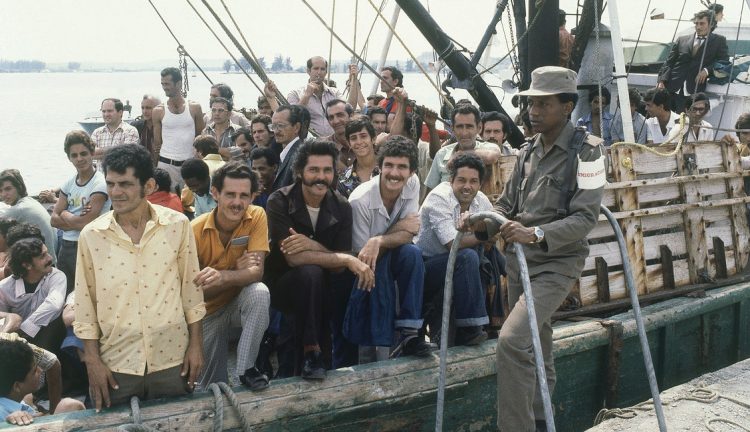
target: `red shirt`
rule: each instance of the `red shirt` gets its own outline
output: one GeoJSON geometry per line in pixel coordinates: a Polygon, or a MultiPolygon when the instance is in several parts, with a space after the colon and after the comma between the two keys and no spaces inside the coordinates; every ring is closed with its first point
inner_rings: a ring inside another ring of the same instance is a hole
{"type": "Polygon", "coordinates": [[[157,191],[147,196],[147,200],[153,204],[163,206],[169,208],[178,212],[183,213],[183,209],[182,204],[180,198],[176,194],[164,191],[157,191]]]}

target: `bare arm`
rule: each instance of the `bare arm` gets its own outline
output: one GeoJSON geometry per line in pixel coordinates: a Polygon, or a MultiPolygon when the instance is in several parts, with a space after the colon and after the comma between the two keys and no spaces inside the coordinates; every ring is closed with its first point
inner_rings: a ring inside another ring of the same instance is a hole
{"type": "Polygon", "coordinates": [[[162,145],[162,120],[164,116],[164,105],[159,105],[153,109],[152,113],[153,129],[154,136],[153,137],[153,141],[154,153],[157,159],[157,161],[160,154],[160,150],[162,145]]]}
{"type": "Polygon", "coordinates": [[[279,105],[276,95],[277,93],[280,94],[277,87],[273,81],[269,80],[264,87],[264,94],[268,103],[269,103],[270,107],[273,112],[277,112],[279,105]]]}
{"type": "Polygon", "coordinates": [[[408,95],[403,88],[396,88],[393,92],[394,100],[399,104],[395,114],[390,123],[390,136],[400,135],[405,136],[404,126],[406,113],[406,105],[405,101],[408,99],[408,95]]]}
{"type": "Polygon", "coordinates": [[[189,107],[191,111],[194,120],[195,126],[195,136],[200,135],[205,127],[205,122],[203,118],[202,107],[196,102],[189,102],[189,107]]]}
{"type": "Polygon", "coordinates": [[[87,212],[77,215],[67,211],[63,211],[60,216],[64,223],[71,229],[80,231],[84,227],[100,215],[107,198],[103,193],[95,193],[90,196],[87,206],[91,207],[87,211],[87,212]]]}
{"type": "Polygon", "coordinates": [[[61,365],[58,359],[50,368],[46,370],[46,374],[48,386],[48,395],[50,404],[49,411],[53,413],[60,401],[62,396],[62,388],[61,365]]]}
{"type": "Polygon", "coordinates": [[[66,210],[68,205],[67,198],[64,193],[60,193],[55,205],[52,211],[51,216],[50,223],[52,227],[64,230],[68,230],[72,229],[65,221],[61,216],[62,212],[66,210]]]}
{"type": "Polygon", "coordinates": [[[215,297],[222,292],[228,289],[232,288],[245,286],[262,280],[264,268],[263,264],[266,253],[259,251],[249,253],[253,256],[252,265],[232,270],[217,270],[211,267],[206,267],[201,270],[194,279],[194,283],[203,289],[204,298],[208,300],[215,297]]]}
{"type": "Polygon", "coordinates": [[[356,64],[349,64],[349,93],[347,102],[348,102],[350,106],[356,109],[358,101],[361,97],[361,91],[360,84],[357,78],[358,69],[356,64]]]}
{"type": "Polygon", "coordinates": [[[424,121],[427,127],[430,134],[429,149],[430,158],[434,159],[435,155],[442,145],[439,135],[436,128],[437,113],[424,107],[425,114],[424,115],[424,121]]]}

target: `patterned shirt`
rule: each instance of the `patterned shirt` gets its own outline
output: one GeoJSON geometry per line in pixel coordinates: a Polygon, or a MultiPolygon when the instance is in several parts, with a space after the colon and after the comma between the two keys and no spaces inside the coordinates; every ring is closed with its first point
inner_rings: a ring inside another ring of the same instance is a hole
{"type": "MultiPolygon", "coordinates": [[[[428,257],[448,253],[450,249],[445,245],[455,239],[457,233],[456,224],[460,221],[461,207],[449,182],[443,182],[431,191],[427,196],[420,210],[420,231],[413,241],[422,251],[423,256],[428,257]]],[[[469,206],[469,213],[492,210],[493,206],[485,194],[479,191],[469,206]]]]}
{"type": "MultiPolygon", "coordinates": [[[[352,166],[348,167],[343,174],[339,177],[339,181],[337,189],[342,195],[348,198],[353,190],[362,183],[360,178],[356,171],[357,162],[356,159],[352,166]]],[[[380,174],[380,170],[378,166],[375,166],[371,174],[370,179],[380,174]]]]}
{"type": "Polygon", "coordinates": [[[40,329],[59,317],[64,306],[67,284],[66,274],[54,267],[51,272],[43,276],[32,293],[27,293],[23,278],[8,277],[0,281],[0,311],[14,313],[20,315],[23,321],[19,327],[23,332],[32,337],[36,336],[40,329]]]}
{"type": "MultiPolygon", "coordinates": [[[[435,155],[430,169],[424,182],[425,186],[432,189],[438,186],[441,182],[448,181],[450,176],[447,167],[448,163],[454,155],[457,144],[456,143],[443,146],[435,155]]],[[[475,144],[474,150],[488,148],[495,149],[499,148],[495,143],[482,141],[477,140],[475,144]]]]}
{"type": "Polygon", "coordinates": [[[51,352],[30,343],[25,339],[19,336],[15,333],[4,333],[0,332],[0,340],[10,341],[11,342],[20,341],[27,344],[32,350],[34,354],[35,363],[41,370],[46,371],[56,364],[58,360],[56,355],[51,352]]]}
{"type": "MultiPolygon", "coordinates": [[[[236,124],[230,122],[226,129],[224,131],[221,136],[217,141],[220,148],[230,148],[234,145],[232,143],[231,136],[241,127],[236,124]]],[[[215,132],[215,123],[211,122],[213,123],[209,124],[203,129],[202,134],[210,135],[216,137],[215,132]]]]}
{"type": "Polygon", "coordinates": [[[199,270],[195,242],[188,219],[183,215],[167,208],[149,204],[150,218],[147,222],[139,244],[134,244],[115,219],[114,212],[107,213],[85,226],[79,238],[75,296],[75,335],[84,340],[99,340],[101,359],[114,372],[143,376],[146,371],[155,372],[182,364],[188,342],[188,325],[200,321],[205,314],[202,290],[192,282],[199,270]]]}
{"type": "MultiPolygon", "coordinates": [[[[325,105],[329,102],[335,99],[342,99],[342,96],[338,89],[325,86],[322,94],[320,98],[315,94],[312,95],[305,106],[308,110],[311,116],[310,127],[318,136],[327,136],[333,134],[334,132],[327,119],[325,105]]],[[[291,104],[299,104],[305,92],[307,85],[304,86],[287,94],[287,101],[291,104]]]]}
{"type": "Polygon", "coordinates": [[[139,134],[136,128],[126,122],[121,122],[119,126],[111,133],[106,125],[98,128],[91,134],[91,138],[97,149],[102,148],[107,148],[127,144],[140,144],[140,139],[139,134]]]}

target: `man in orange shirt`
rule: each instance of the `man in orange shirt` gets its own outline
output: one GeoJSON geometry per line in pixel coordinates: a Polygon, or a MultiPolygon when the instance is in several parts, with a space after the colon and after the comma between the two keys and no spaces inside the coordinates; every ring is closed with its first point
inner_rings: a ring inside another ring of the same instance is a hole
{"type": "Polygon", "coordinates": [[[206,303],[206,315],[203,321],[205,371],[199,382],[203,388],[214,382],[227,381],[227,358],[229,329],[240,326],[242,330],[237,350],[237,374],[241,382],[253,390],[268,388],[268,377],[258,371],[254,364],[269,320],[270,295],[268,289],[262,282],[265,257],[269,250],[268,241],[268,229],[265,211],[260,207],[251,205],[253,195],[258,189],[257,177],[246,164],[234,160],[221,167],[214,173],[211,186],[211,193],[217,203],[217,208],[193,220],[192,225],[197,247],[200,270],[194,281],[203,291],[206,303]]]}

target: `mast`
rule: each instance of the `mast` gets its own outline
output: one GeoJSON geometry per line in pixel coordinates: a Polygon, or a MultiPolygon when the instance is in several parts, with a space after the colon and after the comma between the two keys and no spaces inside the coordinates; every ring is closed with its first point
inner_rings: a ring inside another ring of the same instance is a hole
{"type": "MultiPolygon", "coordinates": [[[[507,115],[494,93],[490,89],[472,65],[470,61],[457,50],[453,43],[443,31],[437,23],[417,0],[396,0],[399,5],[450,69],[457,80],[468,82],[468,91],[479,105],[482,111],[497,111],[507,115]]],[[[509,132],[507,140],[511,145],[517,147],[524,142],[524,136],[518,128],[514,127],[509,132]]]]}
{"type": "Polygon", "coordinates": [[[516,38],[518,45],[517,49],[518,53],[518,60],[520,71],[520,90],[527,90],[530,84],[530,71],[528,67],[528,38],[524,37],[526,30],[526,9],[523,1],[512,2],[516,33],[516,38]]]}
{"type": "MultiPolygon", "coordinates": [[[[399,5],[397,4],[394,9],[390,22],[390,26],[387,32],[386,37],[381,53],[377,66],[377,69],[380,70],[385,66],[386,61],[393,35],[393,33],[390,28],[395,28],[397,23],[399,14],[401,9],[399,5]]],[[[376,94],[379,89],[380,80],[376,77],[371,90],[370,94],[376,94]]]]}
{"type": "Polygon", "coordinates": [[[527,66],[529,71],[532,71],[539,67],[546,66],[557,66],[559,62],[559,28],[558,24],[559,0],[546,0],[543,4],[542,9],[537,9],[537,0],[529,0],[529,16],[536,20],[532,30],[528,32],[527,36],[528,40],[528,48],[527,66]]]}

